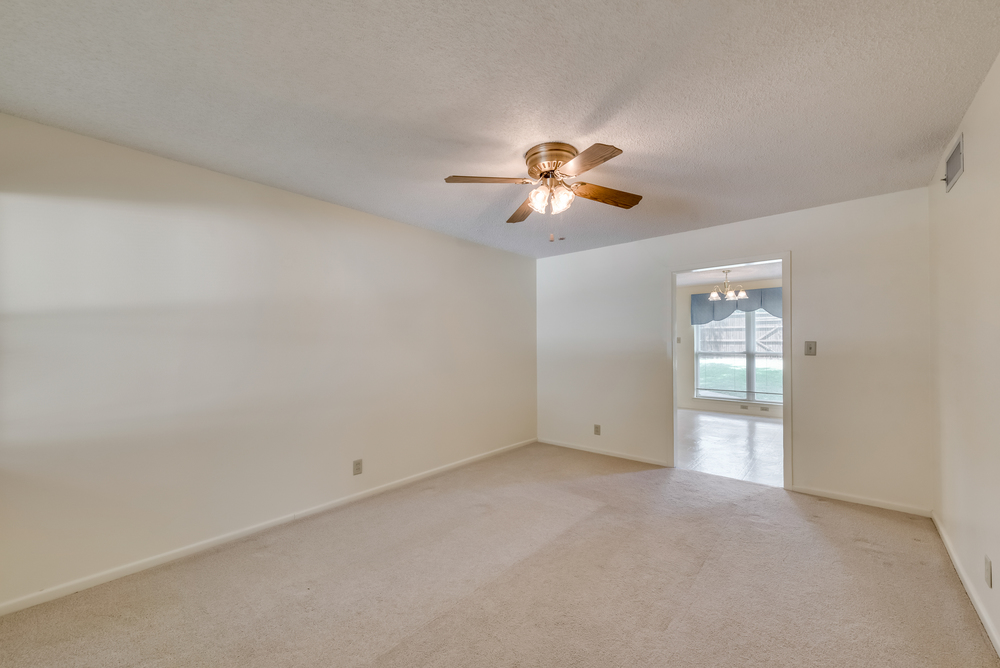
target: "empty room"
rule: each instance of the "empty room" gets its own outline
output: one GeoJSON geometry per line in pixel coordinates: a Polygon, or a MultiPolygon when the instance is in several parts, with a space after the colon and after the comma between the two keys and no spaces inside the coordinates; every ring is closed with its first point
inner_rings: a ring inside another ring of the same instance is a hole
{"type": "Polygon", "coordinates": [[[126,2],[0,1],[0,667],[762,666],[1000,668],[1000,586],[993,587],[993,561],[1000,556],[1000,446],[992,418],[1000,365],[1000,311],[990,302],[1000,251],[1000,10],[995,0],[512,2],[455,1],[126,2]]]}

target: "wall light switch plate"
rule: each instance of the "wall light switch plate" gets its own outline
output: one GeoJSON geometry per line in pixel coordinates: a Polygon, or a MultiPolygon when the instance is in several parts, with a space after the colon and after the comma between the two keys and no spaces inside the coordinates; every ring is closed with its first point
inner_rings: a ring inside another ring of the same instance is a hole
{"type": "Polygon", "coordinates": [[[601,426],[595,423],[594,428],[594,435],[596,435],[600,436],[601,434],[601,426]]]}
{"type": "Polygon", "coordinates": [[[681,337],[677,337],[676,341],[679,345],[681,342],[681,337]]]}
{"type": "Polygon", "coordinates": [[[358,460],[354,460],[353,465],[353,475],[358,475],[362,473],[362,464],[363,460],[359,458],[358,460]]]}
{"type": "Polygon", "coordinates": [[[805,356],[817,356],[817,341],[805,341],[805,356]]]}

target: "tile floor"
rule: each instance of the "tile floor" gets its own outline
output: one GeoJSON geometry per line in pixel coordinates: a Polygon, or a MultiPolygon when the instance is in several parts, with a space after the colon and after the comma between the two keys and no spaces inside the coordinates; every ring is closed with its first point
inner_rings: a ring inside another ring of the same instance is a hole
{"type": "Polygon", "coordinates": [[[693,470],[780,487],[783,485],[783,431],[781,419],[677,409],[677,440],[675,450],[675,465],[679,468],[693,470]]]}

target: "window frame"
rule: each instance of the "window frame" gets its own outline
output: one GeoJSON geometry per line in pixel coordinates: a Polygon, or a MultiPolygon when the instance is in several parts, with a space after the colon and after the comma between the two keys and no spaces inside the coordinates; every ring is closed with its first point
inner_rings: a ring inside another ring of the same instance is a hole
{"type": "MultiPolygon", "coordinates": [[[[755,339],[757,311],[744,312],[734,311],[744,313],[745,324],[744,352],[701,352],[701,337],[697,328],[705,325],[694,325],[694,398],[707,400],[736,402],[745,401],[753,403],[773,405],[783,405],[784,399],[783,386],[781,394],[770,392],[756,392],[756,370],[758,358],[783,360],[783,353],[765,353],[757,352],[755,339]],[[743,356],[746,361],[746,390],[727,390],[715,388],[700,388],[701,358],[722,358],[743,356]],[[702,391],[719,393],[728,392],[735,394],[742,393],[744,398],[709,396],[700,395],[702,391]],[[777,395],[778,399],[760,397],[760,395],[773,397],[777,395]]],[[[784,374],[784,363],[781,370],[784,374]]]]}

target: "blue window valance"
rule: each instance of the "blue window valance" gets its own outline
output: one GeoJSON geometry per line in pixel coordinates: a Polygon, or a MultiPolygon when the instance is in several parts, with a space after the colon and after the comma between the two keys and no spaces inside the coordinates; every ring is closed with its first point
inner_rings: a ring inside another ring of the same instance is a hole
{"type": "Polygon", "coordinates": [[[737,310],[751,312],[762,308],[774,317],[782,318],[782,287],[754,289],[746,290],[748,298],[734,301],[708,301],[709,293],[691,295],[691,319],[692,325],[706,324],[712,321],[720,321],[726,319],[737,310]]]}

